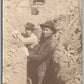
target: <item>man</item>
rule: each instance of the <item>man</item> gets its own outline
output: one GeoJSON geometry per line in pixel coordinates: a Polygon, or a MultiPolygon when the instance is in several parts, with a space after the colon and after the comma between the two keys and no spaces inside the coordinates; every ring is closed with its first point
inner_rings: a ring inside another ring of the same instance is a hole
{"type": "Polygon", "coordinates": [[[48,21],[44,24],[42,24],[40,25],[42,29],[42,35],[39,45],[38,52],[37,50],[38,53],[31,56],[29,56],[30,60],[32,60],[32,63],[36,64],[38,66],[33,70],[36,70],[37,72],[33,74],[37,74],[36,73],[38,74],[38,69],[40,68],[41,65],[41,72],[43,72],[43,74],[39,75],[39,78],[38,76],[34,79],[37,80],[32,83],[35,84],[57,84],[56,80],[55,65],[54,61],[53,60],[54,56],[53,58],[54,51],[56,50],[56,45],[55,41],[54,41],[52,36],[56,33],[56,29],[54,28],[54,24],[52,21],[48,21]],[[46,65],[46,69],[44,69],[45,67],[46,65]],[[41,80],[40,78],[41,76],[41,80]]]}
{"type": "MultiPolygon", "coordinates": [[[[16,37],[19,38],[20,41],[23,42],[24,45],[25,46],[21,47],[24,52],[26,54],[27,57],[27,82],[29,84],[29,83],[32,83],[33,76],[31,74],[33,74],[34,75],[33,73],[33,70],[34,69],[33,66],[35,66],[35,65],[33,65],[31,66],[31,61],[29,60],[28,56],[31,56],[31,54],[33,54],[34,48],[37,45],[38,45],[38,37],[33,32],[36,29],[34,28],[34,24],[28,22],[25,26],[25,34],[22,34],[18,31],[15,32],[16,37]],[[31,67],[30,66],[31,66],[31,67]]],[[[35,75],[36,76],[36,75],[35,75]]]]}

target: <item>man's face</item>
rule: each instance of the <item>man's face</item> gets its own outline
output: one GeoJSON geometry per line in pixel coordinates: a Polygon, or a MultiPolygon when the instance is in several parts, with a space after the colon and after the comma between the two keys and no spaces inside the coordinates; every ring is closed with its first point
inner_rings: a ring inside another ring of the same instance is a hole
{"type": "Polygon", "coordinates": [[[32,34],[32,30],[26,29],[25,28],[26,35],[29,36],[32,34]]]}
{"type": "Polygon", "coordinates": [[[43,37],[50,37],[52,35],[53,31],[50,29],[46,27],[44,29],[43,27],[42,34],[43,32],[43,37]]]}

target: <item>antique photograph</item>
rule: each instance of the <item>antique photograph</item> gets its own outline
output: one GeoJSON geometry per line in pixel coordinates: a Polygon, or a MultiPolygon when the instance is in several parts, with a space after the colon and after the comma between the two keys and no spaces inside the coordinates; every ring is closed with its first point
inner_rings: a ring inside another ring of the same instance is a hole
{"type": "Polygon", "coordinates": [[[3,18],[2,16],[3,22],[3,55],[2,60],[3,64],[2,69],[2,84],[82,84],[83,82],[83,78],[82,80],[83,75],[82,70],[82,0],[3,0],[3,18]]]}

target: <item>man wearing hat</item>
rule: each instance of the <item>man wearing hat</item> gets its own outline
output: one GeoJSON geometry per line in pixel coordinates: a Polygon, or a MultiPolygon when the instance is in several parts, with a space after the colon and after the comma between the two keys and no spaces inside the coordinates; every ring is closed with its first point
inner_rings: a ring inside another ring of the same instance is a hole
{"type": "MultiPolygon", "coordinates": [[[[22,49],[26,55],[28,59],[28,56],[31,56],[32,53],[33,55],[33,50],[36,45],[38,45],[38,37],[32,32],[36,29],[34,29],[34,24],[28,22],[25,26],[25,34],[21,35],[19,31],[16,31],[15,33],[18,38],[22,41],[25,46],[22,47],[22,49]]],[[[35,74],[34,76],[35,72],[33,69],[36,68],[35,65],[30,61],[32,60],[27,59],[27,79],[28,77],[27,82],[32,82],[33,78],[34,80],[36,76],[35,74]],[[32,76],[32,74],[33,74],[33,75],[32,76]]]]}
{"type": "Polygon", "coordinates": [[[55,74],[55,64],[53,58],[54,58],[53,55],[56,49],[56,44],[52,36],[56,33],[56,29],[54,27],[54,23],[52,21],[48,21],[44,24],[40,24],[40,25],[42,29],[42,34],[41,39],[39,45],[38,52],[37,50],[38,53],[33,55],[29,57],[31,61],[32,60],[36,65],[37,63],[38,68],[37,66],[38,70],[38,79],[37,82],[33,82],[33,84],[57,84],[56,75],[57,72],[58,74],[59,64],[57,64],[58,67],[56,68],[58,68],[55,74]],[[39,74],[40,73],[39,70],[40,69],[42,74],[39,74]]]}

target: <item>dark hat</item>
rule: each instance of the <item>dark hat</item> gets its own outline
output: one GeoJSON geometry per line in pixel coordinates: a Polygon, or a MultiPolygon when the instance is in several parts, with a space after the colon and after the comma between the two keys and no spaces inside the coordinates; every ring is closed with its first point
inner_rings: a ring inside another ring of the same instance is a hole
{"type": "Polygon", "coordinates": [[[33,30],[34,30],[34,26],[36,25],[33,24],[28,22],[26,25],[24,25],[26,29],[33,30]]]}
{"type": "Polygon", "coordinates": [[[45,22],[44,24],[40,24],[40,25],[42,29],[46,27],[52,30],[54,34],[55,32],[56,34],[56,30],[54,26],[54,22],[50,20],[50,21],[45,22]]]}

